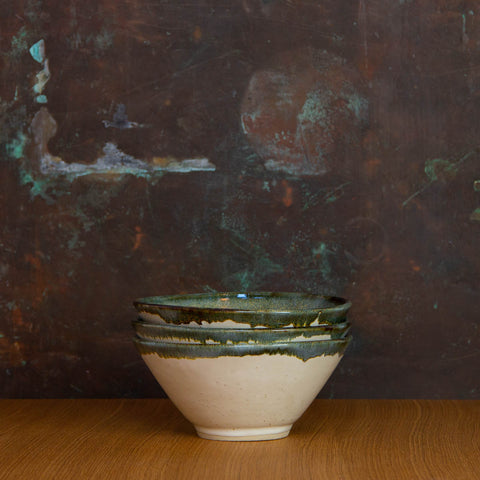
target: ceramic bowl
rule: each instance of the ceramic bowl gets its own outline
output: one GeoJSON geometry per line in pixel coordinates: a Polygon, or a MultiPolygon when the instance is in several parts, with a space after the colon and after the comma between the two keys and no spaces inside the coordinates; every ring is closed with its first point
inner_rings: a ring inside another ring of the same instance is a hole
{"type": "Polygon", "coordinates": [[[351,305],[349,301],[338,297],[298,293],[248,292],[250,293],[232,292],[228,293],[209,293],[148,297],[135,300],[134,305],[140,317],[150,323],[181,325],[188,325],[192,327],[198,327],[204,325],[216,328],[284,328],[324,326],[344,322],[351,305]]]}
{"type": "Polygon", "coordinates": [[[305,411],[320,391],[340,361],[351,337],[339,340],[277,343],[272,344],[202,345],[149,341],[135,337],[134,342],[144,361],[169,398],[193,425],[200,437],[214,440],[245,441],[279,439],[287,436],[293,424],[305,411]]]}
{"type": "Polygon", "coordinates": [[[138,318],[131,323],[138,337],[149,340],[165,342],[204,344],[275,343],[281,343],[294,341],[313,341],[339,339],[344,338],[350,330],[350,322],[344,322],[325,326],[296,328],[249,329],[243,328],[213,328],[207,327],[193,328],[189,326],[150,323],[138,318]]]}

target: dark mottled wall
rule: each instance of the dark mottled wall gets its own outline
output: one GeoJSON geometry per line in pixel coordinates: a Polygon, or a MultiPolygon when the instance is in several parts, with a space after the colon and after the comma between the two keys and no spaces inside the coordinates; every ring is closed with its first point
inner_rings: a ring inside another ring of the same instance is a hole
{"type": "Polygon", "coordinates": [[[243,289],[305,291],[342,295],[353,300],[354,344],[321,395],[327,397],[381,397],[480,398],[480,339],[479,335],[480,235],[480,9],[477,1],[397,0],[242,0],[147,1],[143,0],[11,0],[0,4],[0,222],[0,395],[4,397],[42,397],[155,396],[162,393],[131,344],[132,299],[142,295],[243,289]]]}

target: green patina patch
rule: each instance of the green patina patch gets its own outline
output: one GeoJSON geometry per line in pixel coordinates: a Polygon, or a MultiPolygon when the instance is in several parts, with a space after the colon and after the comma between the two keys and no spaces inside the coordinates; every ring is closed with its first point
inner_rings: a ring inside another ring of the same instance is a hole
{"type": "Polygon", "coordinates": [[[48,101],[46,95],[40,94],[42,95],[39,95],[35,98],[36,102],[42,104],[46,104],[48,101]]]}
{"type": "Polygon", "coordinates": [[[34,60],[41,64],[45,61],[45,43],[43,39],[40,40],[30,47],[29,51],[31,55],[34,60]]]}
{"type": "Polygon", "coordinates": [[[25,17],[32,23],[37,22],[41,19],[41,16],[43,4],[43,0],[27,0],[24,10],[25,17]]]}
{"type": "Polygon", "coordinates": [[[335,202],[341,198],[345,195],[345,188],[353,182],[348,181],[332,188],[328,187],[319,189],[315,192],[311,191],[303,185],[304,190],[303,194],[305,198],[303,208],[302,206],[302,211],[308,210],[308,209],[317,205],[322,202],[326,204],[331,204],[335,202]]]}
{"type": "Polygon", "coordinates": [[[95,36],[93,41],[95,48],[97,52],[103,52],[109,49],[113,46],[114,34],[110,32],[105,29],[103,29],[99,34],[95,36]]]}
{"type": "Polygon", "coordinates": [[[282,273],[284,268],[280,265],[274,262],[267,256],[259,256],[255,261],[255,263],[252,269],[246,269],[236,272],[229,277],[228,281],[233,283],[234,285],[246,290],[256,286],[267,276],[276,273],[282,273]]]}
{"type": "Polygon", "coordinates": [[[452,161],[440,158],[430,159],[425,162],[424,171],[427,176],[429,181],[422,186],[422,187],[407,198],[402,204],[404,208],[410,201],[429,188],[433,184],[440,181],[445,183],[452,180],[457,174],[461,165],[476,153],[476,149],[465,154],[459,159],[455,161],[452,161]]]}
{"type": "Polygon", "coordinates": [[[480,207],[478,207],[472,212],[470,216],[470,220],[480,222],[480,207]]]}
{"type": "Polygon", "coordinates": [[[233,272],[224,278],[231,289],[249,290],[254,289],[260,284],[270,275],[283,272],[283,267],[271,259],[269,253],[261,246],[252,241],[240,232],[229,226],[223,226],[222,230],[225,230],[229,235],[229,240],[238,253],[243,256],[244,260],[243,264],[245,267],[233,272]]]}
{"type": "Polygon", "coordinates": [[[29,142],[29,138],[25,133],[26,116],[27,114],[25,106],[18,106],[15,100],[9,101],[2,101],[0,98],[0,121],[3,127],[0,131],[0,142],[4,147],[5,155],[10,159],[18,160],[24,157],[25,150],[29,142]]]}
{"type": "Polygon", "coordinates": [[[342,95],[346,100],[346,105],[347,109],[351,112],[358,121],[363,121],[367,118],[369,105],[367,99],[354,90],[353,86],[349,83],[347,83],[342,91],[342,95]]]}
{"type": "Polygon", "coordinates": [[[28,138],[22,131],[18,131],[16,135],[10,142],[5,144],[6,152],[8,156],[17,160],[23,158],[26,145],[28,144],[28,138]]]}
{"type": "Polygon", "coordinates": [[[458,171],[458,162],[451,162],[448,160],[437,158],[435,159],[431,159],[426,162],[424,170],[428,178],[432,182],[441,180],[445,181],[454,178],[458,171]]]}
{"type": "MultiPolygon", "coordinates": [[[[470,220],[480,222],[480,207],[478,207],[471,213],[470,218],[470,220]]],[[[475,180],[474,183],[474,189],[476,192],[480,191],[480,180],[475,180]]]]}
{"type": "Polygon", "coordinates": [[[20,181],[20,185],[24,186],[27,185],[31,185],[30,190],[30,194],[32,198],[38,196],[46,201],[50,205],[54,203],[54,199],[45,192],[51,187],[49,178],[47,177],[42,178],[38,179],[33,176],[31,172],[26,169],[22,167],[19,169],[20,181]]]}
{"type": "Polygon", "coordinates": [[[11,59],[15,59],[17,60],[21,58],[28,50],[28,39],[29,35],[27,30],[25,26],[24,26],[18,31],[17,35],[13,36],[11,40],[11,47],[10,51],[8,55],[11,59]]]}
{"type": "Polygon", "coordinates": [[[314,257],[318,259],[320,271],[324,279],[328,279],[332,272],[332,268],[329,259],[330,255],[334,255],[335,252],[329,249],[326,244],[322,242],[318,247],[314,248],[312,252],[314,257]]]}
{"type": "Polygon", "coordinates": [[[97,58],[104,55],[107,51],[113,47],[114,39],[114,34],[105,28],[104,28],[97,34],[81,35],[78,31],[66,39],[66,40],[71,49],[77,50],[82,49],[90,49],[97,58]]]}
{"type": "Polygon", "coordinates": [[[336,102],[339,97],[345,101],[346,110],[349,111],[356,120],[361,122],[366,119],[368,111],[368,100],[359,94],[349,82],[345,82],[339,96],[329,90],[315,90],[308,93],[307,97],[302,109],[297,118],[300,124],[306,122],[321,126],[327,134],[331,130],[332,113],[336,108],[336,102]]]}
{"type": "Polygon", "coordinates": [[[331,115],[328,107],[332,102],[334,98],[333,94],[328,91],[320,91],[316,90],[308,93],[307,97],[302,109],[297,118],[300,124],[306,122],[319,125],[323,128],[328,131],[331,115]]]}

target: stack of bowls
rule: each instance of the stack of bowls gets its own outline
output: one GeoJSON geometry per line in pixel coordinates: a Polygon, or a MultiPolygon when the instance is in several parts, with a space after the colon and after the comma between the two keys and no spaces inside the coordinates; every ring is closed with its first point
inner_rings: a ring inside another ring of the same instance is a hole
{"type": "Polygon", "coordinates": [[[139,299],[134,302],[139,318],[133,322],[135,333],[134,343],[146,364],[170,399],[193,425],[200,437],[215,440],[266,440],[286,437],[295,421],[301,416],[321,390],[341,359],[351,339],[349,333],[350,325],[346,317],[352,303],[342,298],[298,293],[234,293],[195,294],[151,297],[139,299]]]}

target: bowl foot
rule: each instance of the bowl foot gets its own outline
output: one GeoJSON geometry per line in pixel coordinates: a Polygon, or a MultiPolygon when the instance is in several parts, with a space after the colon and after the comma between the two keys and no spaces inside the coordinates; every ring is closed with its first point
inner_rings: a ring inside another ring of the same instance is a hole
{"type": "Polygon", "coordinates": [[[199,437],[210,440],[229,441],[257,441],[281,439],[282,438],[287,437],[293,425],[285,425],[272,427],[252,428],[234,428],[230,429],[214,428],[208,428],[194,425],[199,437]]]}

